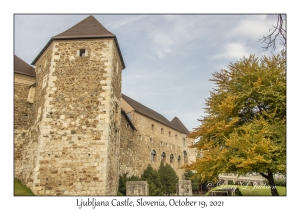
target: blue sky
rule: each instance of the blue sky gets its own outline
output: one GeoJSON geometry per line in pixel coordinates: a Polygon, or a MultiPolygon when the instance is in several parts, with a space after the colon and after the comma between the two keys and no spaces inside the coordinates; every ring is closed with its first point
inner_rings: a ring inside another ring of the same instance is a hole
{"type": "MultiPolygon", "coordinates": [[[[123,71],[123,80],[122,89],[123,93],[163,115],[171,121],[176,115],[190,131],[201,124],[196,120],[204,116],[205,101],[213,87],[213,83],[208,80],[212,78],[212,73],[227,67],[230,62],[235,62],[244,56],[248,57],[251,53],[260,56],[264,54],[270,55],[269,51],[263,51],[264,44],[257,41],[264,35],[268,35],[270,29],[277,21],[277,15],[184,15],[93,15],[106,28],[117,36],[126,67],[123,71]]],[[[28,63],[32,62],[51,37],[63,32],[88,16],[89,14],[84,15],[14,15],[14,53],[28,63]]],[[[275,53],[281,50],[282,46],[278,45],[275,53]]]]}

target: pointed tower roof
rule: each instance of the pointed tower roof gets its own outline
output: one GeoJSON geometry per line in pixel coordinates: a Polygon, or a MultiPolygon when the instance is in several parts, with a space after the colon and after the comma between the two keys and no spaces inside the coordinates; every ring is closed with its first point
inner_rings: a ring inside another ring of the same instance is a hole
{"type": "Polygon", "coordinates": [[[189,134],[190,132],[188,130],[180,120],[175,116],[171,122],[176,128],[186,134],[189,134]]]}
{"type": "Polygon", "coordinates": [[[109,31],[95,18],[91,15],[85,19],[75,25],[69,29],[53,37],[53,39],[65,39],[88,38],[92,38],[97,37],[95,38],[104,37],[115,37],[115,35],[109,31]]]}
{"type": "Polygon", "coordinates": [[[47,44],[34,60],[31,65],[35,65],[36,62],[43,53],[52,42],[54,40],[61,40],[80,39],[85,39],[106,38],[114,38],[121,60],[122,63],[125,69],[125,64],[120,50],[116,36],[105,28],[96,18],[91,15],[90,16],[86,18],[72,27],[65,31],[51,38],[47,44]]]}

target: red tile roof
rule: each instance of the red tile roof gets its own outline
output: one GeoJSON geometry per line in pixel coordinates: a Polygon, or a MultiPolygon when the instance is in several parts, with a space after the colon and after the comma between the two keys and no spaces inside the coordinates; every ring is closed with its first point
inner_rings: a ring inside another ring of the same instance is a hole
{"type": "Polygon", "coordinates": [[[36,76],[35,71],[35,69],[24,61],[18,57],[19,56],[14,55],[14,72],[17,73],[25,75],[34,77],[36,76]]]}
{"type": "Polygon", "coordinates": [[[114,38],[121,60],[122,63],[125,69],[125,64],[120,50],[116,36],[105,28],[98,20],[91,15],[67,30],[51,38],[44,48],[43,49],[34,60],[31,65],[35,65],[36,62],[43,53],[51,43],[54,40],[61,40],[80,39],[84,39],[105,38],[114,38]]]}

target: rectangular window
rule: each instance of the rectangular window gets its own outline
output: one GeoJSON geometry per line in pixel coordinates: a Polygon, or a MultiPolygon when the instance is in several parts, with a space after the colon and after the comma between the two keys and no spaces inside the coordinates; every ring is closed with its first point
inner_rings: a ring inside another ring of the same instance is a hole
{"type": "Polygon", "coordinates": [[[79,55],[80,57],[84,57],[85,55],[85,49],[80,49],[79,51],[79,55]]]}

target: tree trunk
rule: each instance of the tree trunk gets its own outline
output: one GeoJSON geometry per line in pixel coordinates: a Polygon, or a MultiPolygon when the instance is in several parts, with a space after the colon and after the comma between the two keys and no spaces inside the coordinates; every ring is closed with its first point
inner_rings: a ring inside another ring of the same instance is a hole
{"type": "Polygon", "coordinates": [[[263,173],[260,173],[262,176],[268,180],[271,191],[272,196],[279,196],[278,192],[275,185],[275,181],[274,180],[272,171],[268,169],[268,173],[267,175],[263,173]]]}

